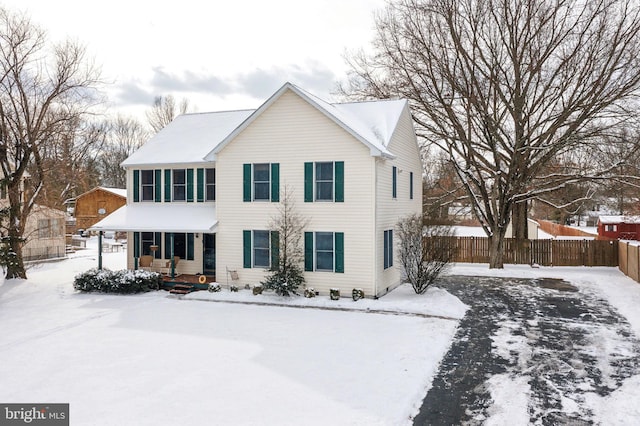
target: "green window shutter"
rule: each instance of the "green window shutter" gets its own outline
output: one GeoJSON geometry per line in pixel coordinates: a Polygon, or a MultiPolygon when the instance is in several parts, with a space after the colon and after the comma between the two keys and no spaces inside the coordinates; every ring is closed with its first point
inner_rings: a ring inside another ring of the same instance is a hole
{"type": "Polygon", "coordinates": [[[335,273],[344,273],[344,233],[340,232],[336,232],[334,235],[335,264],[335,273]]]}
{"type": "Polygon", "coordinates": [[[314,251],[313,244],[313,232],[304,232],[304,257],[305,271],[313,271],[313,263],[314,265],[313,258],[314,251]]]}
{"type": "Polygon", "coordinates": [[[272,163],[271,166],[271,202],[279,202],[279,163],[272,163]]]}
{"type": "Polygon", "coordinates": [[[200,202],[204,202],[204,189],[205,185],[204,180],[204,169],[202,168],[198,168],[196,173],[197,177],[197,201],[200,202]]]}
{"type": "Polygon", "coordinates": [[[134,232],[133,234],[134,252],[134,256],[135,258],[139,258],[140,256],[140,233],[138,232],[134,232]]]}
{"type": "Polygon", "coordinates": [[[251,268],[252,264],[252,252],[251,241],[252,235],[251,237],[252,232],[249,230],[243,230],[243,268],[251,268]]]}
{"type": "Polygon", "coordinates": [[[161,186],[161,180],[162,172],[160,169],[156,169],[155,171],[154,169],[154,201],[156,202],[160,202],[162,201],[161,186]]]}
{"type": "Polygon", "coordinates": [[[304,202],[313,202],[313,162],[304,162],[304,202]]]}
{"type": "Polygon", "coordinates": [[[167,202],[171,202],[172,196],[171,192],[172,187],[171,182],[171,169],[165,169],[164,172],[164,201],[167,202]]]}
{"type": "Polygon", "coordinates": [[[193,202],[194,200],[194,170],[192,169],[187,169],[186,172],[186,179],[187,189],[186,187],[187,195],[186,193],[187,202],[193,202]]]}
{"type": "Polygon", "coordinates": [[[158,246],[159,248],[155,253],[155,258],[161,259],[161,249],[160,251],[162,237],[162,233],[160,232],[155,232],[154,237],[154,244],[158,246]]]}
{"type": "Polygon", "coordinates": [[[140,171],[138,170],[133,170],[133,201],[135,202],[139,202],[140,200],[140,171]]]}
{"type": "Polygon", "coordinates": [[[340,161],[335,163],[335,202],[344,202],[344,162],[340,161]]]}
{"type": "Polygon", "coordinates": [[[185,260],[194,260],[194,233],[187,233],[187,251],[186,256],[187,254],[187,259],[185,260]]]}
{"type": "Polygon", "coordinates": [[[270,235],[271,241],[270,240],[271,246],[271,270],[279,270],[279,249],[280,245],[279,236],[279,231],[271,231],[270,235]]]}
{"type": "Polygon", "coordinates": [[[251,188],[252,184],[251,179],[251,164],[243,164],[243,202],[251,202],[251,188]]]}

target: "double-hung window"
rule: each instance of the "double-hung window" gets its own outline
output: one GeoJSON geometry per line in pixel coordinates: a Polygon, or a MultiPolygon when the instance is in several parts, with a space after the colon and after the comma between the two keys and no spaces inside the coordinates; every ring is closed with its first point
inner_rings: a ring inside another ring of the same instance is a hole
{"type": "Polygon", "coordinates": [[[215,168],[207,168],[205,171],[205,191],[206,201],[215,201],[216,197],[215,188],[216,181],[215,176],[215,168]]]}
{"type": "Polygon", "coordinates": [[[243,202],[260,201],[264,201],[279,202],[279,163],[253,163],[253,164],[243,164],[243,202]]]}
{"type": "Polygon", "coordinates": [[[324,271],[342,273],[344,272],[344,233],[340,232],[305,232],[305,271],[324,271]]]}
{"type": "Polygon", "coordinates": [[[172,191],[173,195],[173,201],[186,201],[187,186],[186,171],[185,169],[174,169],[172,172],[172,183],[173,187],[172,191]]]}
{"type": "Polygon", "coordinates": [[[316,270],[321,271],[334,271],[334,234],[330,232],[317,232],[315,235],[315,262],[316,270]]]}
{"type": "Polygon", "coordinates": [[[383,251],[384,259],[384,269],[388,269],[389,267],[393,266],[393,230],[384,230],[384,247],[383,251]]]}
{"type": "Polygon", "coordinates": [[[305,192],[304,197],[304,202],[325,201],[344,202],[344,162],[340,161],[338,162],[307,162],[304,166],[304,188],[305,192]]]}
{"type": "Polygon", "coordinates": [[[270,265],[270,238],[269,231],[257,231],[253,230],[253,267],[257,267],[268,268],[270,265]]]}
{"type": "Polygon", "coordinates": [[[279,233],[276,231],[260,230],[243,230],[243,268],[271,268],[278,266],[279,256],[279,233]]]}
{"type": "Polygon", "coordinates": [[[141,190],[141,201],[154,201],[154,189],[155,185],[154,178],[154,170],[140,170],[141,190]]]}
{"type": "Polygon", "coordinates": [[[268,163],[263,163],[261,164],[253,164],[253,197],[254,201],[263,200],[267,201],[270,200],[270,170],[268,163]]]}
{"type": "Polygon", "coordinates": [[[316,201],[334,201],[334,162],[320,162],[315,164],[315,197],[316,201]]]}

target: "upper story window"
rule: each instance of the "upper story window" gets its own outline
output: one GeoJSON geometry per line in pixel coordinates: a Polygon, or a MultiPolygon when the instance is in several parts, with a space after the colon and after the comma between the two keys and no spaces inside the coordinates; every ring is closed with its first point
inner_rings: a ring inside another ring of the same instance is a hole
{"type": "Polygon", "coordinates": [[[155,186],[154,177],[154,170],[140,170],[141,192],[141,201],[154,201],[155,197],[154,190],[155,186]]]}
{"type": "Polygon", "coordinates": [[[205,170],[205,182],[206,190],[205,188],[206,201],[215,201],[216,197],[215,186],[216,183],[215,168],[209,168],[205,170]]]}
{"type": "Polygon", "coordinates": [[[315,197],[316,201],[334,201],[334,162],[321,162],[319,163],[315,163],[315,197]]]}
{"type": "Polygon", "coordinates": [[[268,162],[263,164],[253,164],[253,200],[270,200],[270,172],[268,162]]]}
{"type": "Polygon", "coordinates": [[[174,169],[172,173],[172,177],[173,187],[172,185],[173,199],[175,201],[186,201],[187,186],[186,171],[185,169],[174,169]]]}
{"type": "Polygon", "coordinates": [[[279,202],[279,163],[256,163],[252,164],[243,164],[243,201],[247,202],[254,201],[264,201],[279,202]]]}
{"type": "Polygon", "coordinates": [[[304,182],[305,194],[304,198],[305,202],[320,201],[327,201],[344,202],[344,162],[306,162],[304,168],[304,182]]]}
{"type": "Polygon", "coordinates": [[[161,202],[161,170],[157,169],[155,170],[133,170],[133,202],[150,201],[161,202]]]}

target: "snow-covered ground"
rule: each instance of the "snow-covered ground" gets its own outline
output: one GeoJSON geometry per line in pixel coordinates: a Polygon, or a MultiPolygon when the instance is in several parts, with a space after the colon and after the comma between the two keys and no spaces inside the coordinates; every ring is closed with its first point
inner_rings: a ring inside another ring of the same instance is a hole
{"type": "MultiPolygon", "coordinates": [[[[249,291],[211,293],[201,292],[180,300],[162,292],[125,296],[75,293],[72,286],[74,276],[97,265],[95,244],[62,262],[41,264],[30,269],[28,281],[0,281],[0,402],[69,402],[72,424],[113,425],[291,424],[410,425],[452,339],[466,306],[442,289],[432,288],[425,296],[416,296],[405,286],[378,300],[352,301],[348,296],[335,303],[324,296],[313,299],[296,298],[296,305],[310,305],[306,309],[226,303],[222,299],[276,304],[291,303],[272,295],[253,296],[249,291]]],[[[640,337],[640,286],[613,268],[535,268],[508,265],[503,271],[489,270],[486,265],[455,265],[452,274],[563,278],[582,289],[603,295],[628,319],[640,337]]],[[[622,424],[640,414],[633,401],[640,396],[640,381],[635,376],[606,401],[594,401],[596,418],[604,424],[622,424]]],[[[492,425],[521,412],[514,409],[526,407],[526,396],[521,393],[524,384],[506,377],[496,377],[493,382],[496,407],[492,425]]],[[[125,267],[124,253],[105,253],[104,267],[117,269],[125,267]]]]}

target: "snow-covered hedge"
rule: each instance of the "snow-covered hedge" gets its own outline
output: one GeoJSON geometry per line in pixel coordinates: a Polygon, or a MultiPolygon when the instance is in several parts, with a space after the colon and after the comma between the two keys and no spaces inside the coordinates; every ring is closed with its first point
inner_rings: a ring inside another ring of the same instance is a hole
{"type": "Polygon", "coordinates": [[[79,291],[88,292],[94,291],[108,293],[117,293],[124,294],[144,292],[159,289],[163,279],[159,273],[140,270],[131,271],[127,270],[112,271],[108,270],[94,268],[76,276],[74,282],[74,288],[79,291]]]}

